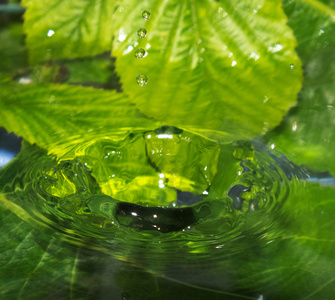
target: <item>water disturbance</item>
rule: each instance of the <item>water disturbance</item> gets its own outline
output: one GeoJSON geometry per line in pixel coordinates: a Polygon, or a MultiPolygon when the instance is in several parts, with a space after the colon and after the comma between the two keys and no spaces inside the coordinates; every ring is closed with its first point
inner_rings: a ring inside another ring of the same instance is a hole
{"type": "Polygon", "coordinates": [[[22,147],[17,156],[0,148],[0,166],[1,284],[0,298],[21,299],[120,299],[128,300],[211,299],[330,299],[334,289],[335,245],[333,234],[335,205],[334,170],[332,159],[333,100],[330,80],[334,67],[330,64],[333,45],[330,15],[324,14],[329,5],[314,8],[305,1],[287,1],[281,6],[265,0],[258,4],[244,1],[236,5],[231,1],[196,1],[140,3],[130,9],[118,2],[104,10],[105,3],[85,1],[56,6],[48,1],[25,1],[25,9],[16,4],[0,5],[5,17],[0,34],[3,40],[0,106],[1,126],[23,137],[22,147]],[[113,41],[113,57],[108,53],[110,41],[96,36],[105,30],[113,41]]]}
{"type": "MultiPolygon", "coordinates": [[[[163,242],[174,239],[173,248],[178,244],[184,247],[186,252],[198,250],[206,256],[210,253],[208,247],[215,248],[230,240],[243,236],[246,230],[257,235],[272,229],[281,213],[281,209],[290,193],[290,181],[293,176],[303,178],[303,172],[291,165],[289,161],[275,156],[252,145],[250,141],[238,141],[231,144],[221,144],[198,135],[175,127],[164,126],[151,131],[118,132],[107,137],[93,136],[87,140],[75,145],[58,157],[49,155],[36,146],[31,146],[31,157],[25,173],[20,173],[5,186],[5,191],[15,204],[23,208],[33,219],[61,233],[66,233],[66,238],[104,247],[117,252],[127,247],[158,237],[162,243],[159,247],[169,248],[171,244],[163,242]],[[257,216],[262,222],[250,222],[257,216]]],[[[150,243],[145,246],[154,251],[157,245],[150,243]]]]}

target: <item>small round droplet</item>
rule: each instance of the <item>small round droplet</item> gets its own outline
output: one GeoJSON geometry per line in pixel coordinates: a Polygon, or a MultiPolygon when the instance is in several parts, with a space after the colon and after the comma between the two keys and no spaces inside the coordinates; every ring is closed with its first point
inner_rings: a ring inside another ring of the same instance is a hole
{"type": "Polygon", "coordinates": [[[147,76],[143,74],[138,75],[136,78],[136,82],[137,80],[138,85],[143,86],[147,84],[148,80],[147,76]]]}
{"type": "Polygon", "coordinates": [[[144,12],[143,10],[142,16],[144,20],[148,20],[150,17],[150,12],[146,10],[144,12]]]}
{"type": "Polygon", "coordinates": [[[292,63],[290,66],[291,69],[294,69],[294,65],[292,63]]]}
{"type": "Polygon", "coordinates": [[[141,59],[145,56],[146,52],[143,48],[140,48],[136,50],[134,56],[135,54],[135,56],[137,59],[141,59]]]}
{"type": "Polygon", "coordinates": [[[147,32],[145,28],[140,28],[137,33],[139,38],[145,38],[147,34],[147,32]]]}

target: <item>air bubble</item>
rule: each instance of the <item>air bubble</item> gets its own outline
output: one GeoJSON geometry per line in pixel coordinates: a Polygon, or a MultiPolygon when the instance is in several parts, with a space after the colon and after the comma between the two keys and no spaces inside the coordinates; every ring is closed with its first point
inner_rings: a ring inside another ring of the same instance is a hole
{"type": "Polygon", "coordinates": [[[150,12],[146,10],[144,12],[143,10],[142,16],[144,20],[148,20],[150,17],[150,12]]]}
{"type": "Polygon", "coordinates": [[[137,59],[141,59],[145,56],[146,52],[143,48],[140,48],[136,50],[134,56],[135,54],[135,56],[137,59]]]}
{"type": "Polygon", "coordinates": [[[147,32],[145,28],[140,28],[137,33],[138,37],[141,38],[145,38],[147,34],[147,32]]]}
{"type": "Polygon", "coordinates": [[[136,82],[137,80],[138,85],[143,86],[147,84],[148,80],[147,76],[143,74],[138,75],[136,78],[136,82]]]}

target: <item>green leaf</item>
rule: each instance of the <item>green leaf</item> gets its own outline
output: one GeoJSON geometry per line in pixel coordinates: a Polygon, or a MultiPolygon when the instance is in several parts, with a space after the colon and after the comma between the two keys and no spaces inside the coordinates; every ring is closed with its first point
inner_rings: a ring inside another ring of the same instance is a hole
{"type": "Polygon", "coordinates": [[[1,284],[0,297],[4,299],[56,299],[90,299],[94,298],[107,299],[99,296],[102,290],[110,296],[121,295],[122,291],[112,282],[114,272],[118,270],[120,262],[105,254],[78,246],[71,246],[52,235],[50,231],[33,228],[29,223],[19,219],[15,214],[0,207],[0,226],[2,233],[0,244],[0,280],[1,284]]]}
{"type": "Polygon", "coordinates": [[[269,135],[270,141],[287,156],[296,163],[306,165],[316,171],[329,171],[335,176],[335,161],[331,151],[335,146],[335,84],[335,42],[334,1],[297,1],[284,1],[284,8],[289,18],[289,24],[295,32],[299,45],[297,50],[304,64],[305,76],[302,90],[299,96],[298,106],[292,110],[284,120],[282,125],[269,135]]]}
{"type": "MultiPolygon", "coordinates": [[[[267,267],[263,270],[257,270],[257,262],[253,267],[251,263],[249,273],[241,282],[244,288],[252,285],[256,282],[260,282],[265,285],[272,285],[271,281],[277,278],[279,286],[274,286],[273,294],[275,299],[280,295],[279,299],[288,299],[292,297],[296,299],[331,299],[335,289],[335,262],[334,258],[335,242],[333,231],[335,224],[334,218],[335,208],[335,187],[322,187],[318,184],[311,184],[293,179],[290,188],[290,195],[280,211],[280,216],[274,220],[276,230],[266,232],[264,238],[268,240],[269,247],[264,251],[263,255],[268,255],[272,258],[267,262],[267,267]],[[279,227],[282,231],[282,236],[278,237],[279,227]],[[275,233],[276,238],[271,237],[271,233],[275,233]]],[[[262,218],[268,218],[264,214],[262,218]]]]}
{"type": "Polygon", "coordinates": [[[60,85],[39,85],[27,84],[29,85],[7,83],[0,89],[0,125],[6,128],[9,132],[13,131],[18,135],[23,137],[31,143],[35,143],[55,153],[60,149],[50,147],[54,143],[64,144],[68,140],[75,145],[78,139],[87,136],[91,132],[98,134],[107,134],[111,131],[123,130],[134,127],[143,128],[156,128],[156,123],[142,117],[133,106],[129,104],[127,97],[123,94],[112,91],[107,91],[96,89],[76,86],[60,85]]]}
{"type": "Polygon", "coordinates": [[[28,64],[27,54],[23,44],[24,39],[22,29],[22,25],[18,24],[14,24],[3,30],[0,33],[0,46],[1,44],[0,51],[0,73],[13,73],[25,68],[28,64]]]}
{"type": "Polygon", "coordinates": [[[189,297],[198,300],[210,297],[210,299],[255,299],[257,298],[202,287],[151,272],[143,268],[136,267],[132,264],[123,263],[110,256],[97,251],[86,249],[81,246],[70,246],[58,239],[36,229],[20,219],[8,210],[0,209],[0,227],[3,233],[0,243],[1,252],[0,257],[0,276],[1,286],[0,297],[7,299],[93,299],[108,299],[112,298],[123,299],[158,299],[171,299],[171,297],[189,297]]]}
{"type": "Polygon", "coordinates": [[[296,41],[288,26],[286,16],[282,10],[280,1],[216,1],[212,0],[200,1],[142,1],[126,0],[121,11],[117,11],[114,16],[115,28],[119,28],[113,43],[113,55],[117,57],[116,67],[125,91],[130,94],[130,99],[145,114],[156,119],[175,126],[190,128],[200,128],[204,130],[222,130],[225,139],[230,141],[240,138],[250,138],[263,133],[278,124],[287,110],[295,104],[297,94],[300,89],[301,73],[301,64],[295,52],[296,41]],[[138,86],[135,77],[143,73],[149,80],[146,86],[138,86]],[[141,47],[148,53],[143,59],[136,59],[134,53],[141,47]],[[146,28],[147,36],[141,39],[137,35],[138,28],[146,28]],[[146,8],[152,14],[147,21],[143,20],[141,14],[146,8]]]}
{"type": "Polygon", "coordinates": [[[41,1],[37,0],[24,0],[21,4],[28,8],[23,18],[25,18],[24,29],[27,36],[26,42],[29,52],[30,61],[34,63],[50,59],[71,58],[89,56],[102,53],[111,49],[111,44],[113,24],[111,17],[116,5],[116,0],[101,0],[97,1],[83,0],[79,1],[55,0],[49,1],[45,0],[41,1]]]}
{"type": "Polygon", "coordinates": [[[91,59],[86,58],[81,60],[71,61],[67,62],[67,65],[69,73],[69,78],[66,83],[73,84],[102,83],[106,83],[110,78],[111,74],[110,69],[111,71],[112,64],[111,60],[103,59],[91,59]]]}

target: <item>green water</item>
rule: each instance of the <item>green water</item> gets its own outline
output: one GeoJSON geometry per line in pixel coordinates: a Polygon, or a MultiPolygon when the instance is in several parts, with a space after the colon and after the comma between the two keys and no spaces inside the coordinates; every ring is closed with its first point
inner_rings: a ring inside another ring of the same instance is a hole
{"type": "MultiPolygon", "coordinates": [[[[67,241],[60,246],[65,252],[73,249],[79,249],[82,263],[90,257],[101,256],[109,263],[113,262],[119,266],[109,275],[122,289],[131,291],[122,295],[131,299],[159,299],[157,295],[142,290],[134,292],[134,286],[125,279],[129,276],[143,288],[153,280],[164,281],[165,286],[181,285],[186,290],[199,285],[199,292],[217,297],[256,299],[264,293],[268,295],[277,295],[285,281],[292,276],[297,276],[296,268],[289,269],[291,264],[299,268],[306,263],[298,248],[303,246],[295,236],[303,227],[300,222],[305,221],[306,211],[299,211],[301,205],[313,200],[306,192],[306,172],[300,169],[278,153],[271,152],[257,142],[241,141],[225,144],[221,144],[190,132],[173,127],[165,126],[152,131],[120,131],[107,137],[94,135],[70,148],[60,156],[47,155],[46,151],[34,145],[25,144],[20,154],[1,174],[1,186],[10,207],[38,230],[43,230],[38,239],[45,243],[53,237],[58,241],[67,241]],[[279,271],[285,267],[285,273],[274,282],[273,268],[279,271]],[[246,278],[255,276],[255,281],[246,278]]],[[[103,272],[106,266],[101,262],[94,266],[103,272]]],[[[172,289],[161,298],[166,299],[176,292],[172,289]]]]}

